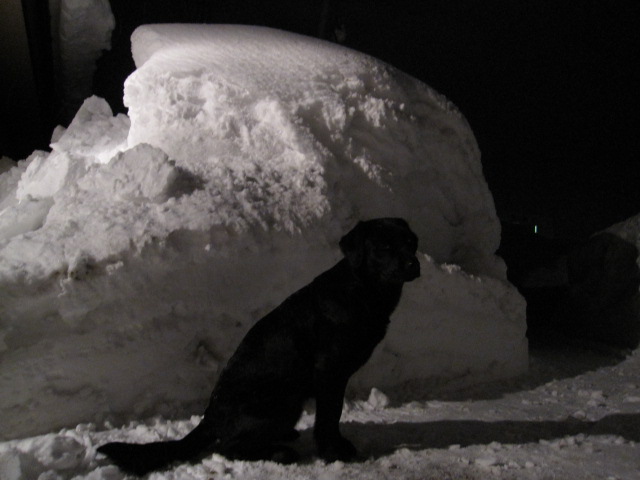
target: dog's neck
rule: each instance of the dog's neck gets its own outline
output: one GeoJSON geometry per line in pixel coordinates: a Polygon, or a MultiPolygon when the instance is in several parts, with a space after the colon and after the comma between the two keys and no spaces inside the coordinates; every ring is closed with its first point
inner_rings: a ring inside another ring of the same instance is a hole
{"type": "Polygon", "coordinates": [[[371,305],[375,305],[378,311],[388,317],[395,309],[399,302],[403,288],[404,282],[383,282],[366,275],[364,270],[356,269],[352,268],[347,259],[344,259],[335,267],[347,269],[362,288],[363,293],[367,296],[371,305]]]}

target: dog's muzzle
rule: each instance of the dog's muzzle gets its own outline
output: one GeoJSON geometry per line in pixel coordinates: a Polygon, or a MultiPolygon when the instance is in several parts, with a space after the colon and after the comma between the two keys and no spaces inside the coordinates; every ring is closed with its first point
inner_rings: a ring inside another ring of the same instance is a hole
{"type": "Polygon", "coordinates": [[[420,263],[415,257],[407,261],[405,268],[405,281],[410,281],[420,277],[420,263]]]}

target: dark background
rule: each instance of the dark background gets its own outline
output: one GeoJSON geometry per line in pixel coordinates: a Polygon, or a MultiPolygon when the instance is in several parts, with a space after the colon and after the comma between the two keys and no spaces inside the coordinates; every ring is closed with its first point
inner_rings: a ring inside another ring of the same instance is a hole
{"type": "MultiPolygon", "coordinates": [[[[263,25],[328,39],[377,57],[424,81],[454,102],[466,116],[480,144],[484,171],[503,224],[540,225],[541,233],[554,237],[583,237],[640,212],[640,104],[638,67],[640,56],[640,2],[636,0],[595,1],[437,0],[414,1],[316,0],[189,0],[170,2],[146,0],[110,0],[116,20],[112,49],[100,61],[93,92],[107,99],[115,111],[125,111],[122,102],[122,82],[134,68],[130,53],[129,37],[134,28],[143,23],[182,22],[229,23],[263,25]]],[[[45,148],[53,126],[70,120],[56,113],[56,99],[45,85],[40,94],[45,97],[41,131],[6,139],[3,154],[22,159],[36,148],[45,148]]],[[[46,77],[50,69],[41,53],[47,49],[40,33],[40,48],[32,49],[33,67],[46,77]]],[[[26,17],[33,24],[43,14],[41,10],[26,17]]],[[[22,0],[24,5],[40,3],[22,0]]],[[[37,28],[41,33],[46,21],[37,28]]]]}

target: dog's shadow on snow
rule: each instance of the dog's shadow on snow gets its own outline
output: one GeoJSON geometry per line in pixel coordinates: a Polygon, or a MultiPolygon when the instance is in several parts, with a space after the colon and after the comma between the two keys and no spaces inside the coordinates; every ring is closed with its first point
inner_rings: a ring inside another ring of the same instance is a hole
{"type": "Polygon", "coordinates": [[[560,421],[498,421],[494,422],[471,420],[457,420],[426,422],[422,423],[366,424],[350,423],[344,424],[342,429],[345,435],[353,440],[364,457],[376,457],[388,455],[401,448],[413,450],[431,449],[446,449],[453,445],[464,447],[474,445],[488,445],[493,442],[504,444],[521,444],[536,443],[542,440],[550,441],[580,434],[589,435],[610,435],[622,437],[628,441],[640,442],[640,414],[613,414],[594,422],[576,420],[572,418],[560,421]]]}
{"type": "MultiPolygon", "coordinates": [[[[389,455],[403,448],[411,450],[440,449],[447,449],[455,445],[462,447],[477,445],[488,445],[494,442],[516,445],[558,440],[568,436],[583,434],[587,436],[602,435],[621,437],[628,441],[640,442],[640,414],[613,414],[593,422],[570,419],[559,421],[501,421],[451,420],[415,423],[404,422],[389,424],[361,423],[353,422],[340,424],[342,433],[354,443],[358,450],[360,459],[377,458],[389,455]]],[[[311,430],[302,433],[300,449],[303,458],[312,455],[308,448],[312,449],[311,430]]]]}
{"type": "MultiPolygon", "coordinates": [[[[390,400],[392,406],[398,406],[411,401],[427,401],[432,400],[447,401],[490,400],[502,398],[506,394],[531,390],[552,381],[556,381],[573,378],[604,368],[613,367],[625,361],[628,351],[619,349],[597,350],[590,348],[565,346],[561,348],[541,348],[531,349],[529,358],[530,362],[529,369],[525,374],[509,379],[502,379],[491,382],[470,385],[466,387],[446,388],[426,382],[410,382],[391,391],[385,391],[390,400]]],[[[353,393],[362,398],[369,392],[363,391],[358,391],[353,393]]]]}

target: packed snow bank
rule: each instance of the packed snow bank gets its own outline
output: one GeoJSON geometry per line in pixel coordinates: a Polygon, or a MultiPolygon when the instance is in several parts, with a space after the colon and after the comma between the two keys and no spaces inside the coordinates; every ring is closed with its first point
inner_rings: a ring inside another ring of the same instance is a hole
{"type": "Polygon", "coordinates": [[[339,259],[338,239],[360,219],[383,216],[405,216],[420,237],[423,276],[408,286],[387,338],[351,387],[357,391],[382,385],[391,393],[453,381],[464,384],[514,375],[526,369],[527,353],[523,300],[505,280],[503,264],[493,253],[499,243],[499,225],[482,171],[476,141],[464,118],[449,102],[423,84],[374,59],[336,45],[258,27],[162,25],[141,27],[133,35],[133,50],[138,68],[124,86],[129,116],[113,116],[103,99],[88,98],[68,129],[54,132],[52,152],[38,152],[0,176],[0,410],[0,435],[9,439],[88,421],[119,421],[161,413],[172,416],[201,412],[218,373],[247,329],[261,316],[339,259]]]}
{"type": "Polygon", "coordinates": [[[352,219],[379,216],[404,216],[420,236],[422,248],[440,262],[458,263],[468,270],[500,276],[502,267],[493,254],[499,246],[500,230],[492,198],[482,174],[479,149],[466,120],[449,101],[425,85],[372,58],[337,45],[279,31],[252,27],[191,25],[188,30],[181,25],[142,26],[133,33],[133,54],[138,70],[125,81],[125,100],[132,123],[128,144],[148,143],[160,148],[179,164],[189,165],[205,177],[222,177],[242,193],[242,210],[233,212],[234,219],[297,232],[319,223],[338,223],[344,228],[352,223],[352,219]],[[258,212],[244,205],[255,203],[256,196],[266,203],[258,212]]]}
{"type": "Polygon", "coordinates": [[[563,333],[572,337],[585,338],[622,347],[637,348],[640,340],[640,214],[594,235],[583,245],[571,252],[567,260],[569,287],[568,292],[557,313],[554,322],[562,329],[563,333]]]}
{"type": "Polygon", "coordinates": [[[512,286],[496,279],[468,275],[455,265],[437,265],[426,255],[421,258],[421,279],[405,285],[402,300],[393,318],[393,324],[381,346],[375,351],[371,359],[353,378],[350,386],[361,393],[367,392],[373,386],[381,388],[393,398],[408,399],[444,388],[448,390],[486,381],[514,376],[524,372],[527,366],[527,343],[525,339],[525,303],[512,286]]]}

